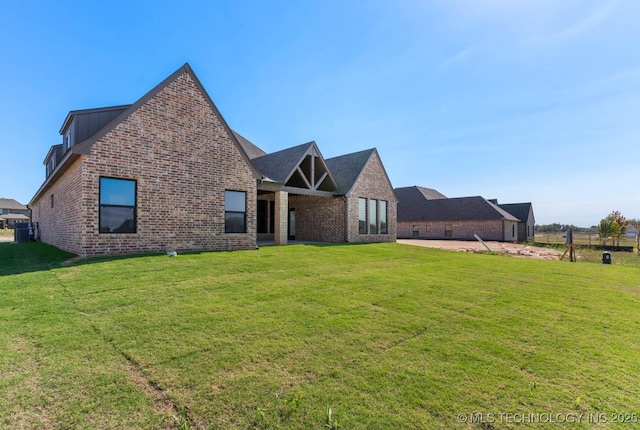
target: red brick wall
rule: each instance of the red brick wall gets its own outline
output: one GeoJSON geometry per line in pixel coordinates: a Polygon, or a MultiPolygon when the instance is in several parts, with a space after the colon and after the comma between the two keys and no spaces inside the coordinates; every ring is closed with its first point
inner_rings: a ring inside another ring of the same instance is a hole
{"type": "Polygon", "coordinates": [[[372,155],[360,176],[347,196],[347,229],[345,237],[347,242],[392,242],[396,240],[397,228],[397,201],[391,185],[388,180],[381,161],[376,151],[372,155]],[[387,217],[388,227],[388,234],[359,234],[358,229],[359,206],[358,199],[360,198],[383,200],[387,201],[388,213],[387,217]]]}
{"type": "Polygon", "coordinates": [[[345,242],[345,199],[342,197],[320,197],[297,195],[289,195],[289,209],[296,209],[296,240],[324,242],[345,242]]]}
{"type": "Polygon", "coordinates": [[[69,187],[74,189],[66,204],[58,206],[56,197],[56,210],[47,212],[41,217],[42,240],[83,256],[139,252],[161,251],[253,249],[256,244],[255,223],[256,201],[256,183],[250,167],[227,133],[222,123],[189,75],[185,72],[148,101],[92,146],[91,154],[80,157],[81,181],[77,179],[78,173],[71,169],[58,180],[52,191],[69,187]],[[137,180],[137,234],[100,234],[98,230],[99,208],[99,179],[102,176],[137,180]],[[224,193],[226,189],[247,192],[247,234],[224,234],[224,193]],[[59,237],[63,232],[74,237],[74,244],[59,237]],[[62,230],[50,231],[49,226],[57,226],[66,225],[62,230]]]}
{"type": "Polygon", "coordinates": [[[478,234],[482,240],[505,241],[515,241],[515,237],[512,234],[512,226],[516,225],[516,221],[493,220],[495,221],[454,221],[450,222],[438,221],[430,222],[426,221],[414,222],[402,222],[398,223],[398,238],[442,239],[463,240],[475,240],[474,234],[478,234]],[[451,237],[445,236],[445,225],[451,224],[451,237]],[[419,236],[413,236],[413,225],[418,226],[419,236]],[[427,225],[430,225],[430,231],[427,231],[427,225]]]}
{"type": "Polygon", "coordinates": [[[78,253],[81,248],[83,239],[80,226],[84,223],[83,216],[83,206],[80,202],[82,197],[82,166],[80,160],[76,159],[59,180],[45,192],[42,196],[32,207],[32,221],[38,223],[41,241],[71,252],[78,253]],[[51,196],[53,196],[53,207],[51,207],[51,196]]]}

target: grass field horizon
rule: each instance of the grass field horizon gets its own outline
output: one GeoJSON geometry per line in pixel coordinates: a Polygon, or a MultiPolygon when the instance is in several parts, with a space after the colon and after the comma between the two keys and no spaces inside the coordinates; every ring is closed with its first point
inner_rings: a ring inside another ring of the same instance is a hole
{"type": "Polygon", "coordinates": [[[0,426],[14,428],[438,428],[562,428],[559,422],[523,423],[513,413],[573,417],[571,428],[593,428],[595,416],[605,428],[619,415],[637,423],[640,368],[639,267],[522,259],[486,254],[468,254],[394,244],[269,246],[253,251],[189,253],[172,258],[160,255],[87,259],[61,265],[72,256],[41,243],[0,244],[0,426]]]}

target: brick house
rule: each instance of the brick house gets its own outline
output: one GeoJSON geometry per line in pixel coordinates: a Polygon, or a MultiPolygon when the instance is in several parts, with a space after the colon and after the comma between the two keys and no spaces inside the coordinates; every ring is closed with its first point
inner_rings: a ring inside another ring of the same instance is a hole
{"type": "Polygon", "coordinates": [[[60,130],[63,143],[52,146],[45,159],[46,179],[29,204],[34,222],[38,222],[41,240],[81,256],[145,252],[255,249],[258,235],[284,245],[290,237],[301,240],[342,241],[395,240],[396,199],[377,152],[371,150],[357,177],[343,195],[342,176],[332,174],[314,142],[282,151],[287,156],[278,158],[278,153],[268,154],[231,130],[189,65],[185,64],[133,104],[105,108],[70,111],[60,130]],[[377,228],[357,235],[350,234],[358,224],[357,212],[352,211],[353,200],[364,197],[371,207],[368,213],[377,228]],[[381,235],[381,224],[388,231],[381,235]],[[274,166],[280,158],[282,165],[274,166]]]}
{"type": "Polygon", "coordinates": [[[28,207],[13,199],[5,198],[0,198],[0,228],[14,228],[15,223],[28,222],[30,221],[30,213],[28,207]]]}
{"type": "Polygon", "coordinates": [[[509,213],[519,220],[517,227],[517,235],[516,242],[522,242],[531,241],[535,240],[535,218],[532,205],[530,202],[522,203],[498,204],[497,200],[489,200],[493,203],[499,205],[497,206],[509,213]]]}
{"type": "Polygon", "coordinates": [[[398,199],[398,238],[441,239],[464,240],[474,240],[475,233],[484,240],[503,241],[516,241],[519,219],[487,200],[479,196],[455,198],[440,197],[432,193],[425,193],[423,187],[414,187],[395,188],[398,199]]]}

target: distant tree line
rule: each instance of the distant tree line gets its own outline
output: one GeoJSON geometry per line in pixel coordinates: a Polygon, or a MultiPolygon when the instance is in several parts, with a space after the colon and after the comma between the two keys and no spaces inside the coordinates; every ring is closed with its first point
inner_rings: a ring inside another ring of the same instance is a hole
{"type": "Polygon", "coordinates": [[[574,225],[554,223],[553,224],[539,225],[535,225],[535,233],[563,233],[570,229],[573,229],[574,233],[595,233],[598,226],[584,227],[578,227],[574,225]]]}
{"type": "MultiPolygon", "coordinates": [[[[627,232],[630,227],[640,228],[640,219],[634,219],[628,220],[618,211],[614,211],[601,220],[599,224],[589,227],[578,227],[574,225],[557,223],[542,225],[535,225],[535,233],[564,233],[571,228],[574,233],[597,234],[605,246],[609,240],[611,244],[617,243],[619,245],[621,237],[627,232]]],[[[640,247],[640,237],[636,237],[636,238],[640,247]]]]}

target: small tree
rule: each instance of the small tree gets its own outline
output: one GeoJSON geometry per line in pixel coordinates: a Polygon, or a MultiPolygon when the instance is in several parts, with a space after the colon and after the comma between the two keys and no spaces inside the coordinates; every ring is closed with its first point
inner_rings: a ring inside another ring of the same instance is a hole
{"type": "Polygon", "coordinates": [[[621,236],[626,233],[626,227],[628,223],[628,222],[624,216],[618,211],[613,211],[609,216],[613,218],[617,224],[618,225],[618,229],[615,233],[615,234],[617,238],[617,244],[619,247],[621,236]]]}
{"type": "Polygon", "coordinates": [[[613,217],[610,215],[605,218],[601,220],[598,226],[597,230],[600,237],[603,241],[603,245],[607,245],[607,239],[610,237],[616,237],[620,229],[619,225],[613,217]]]}

